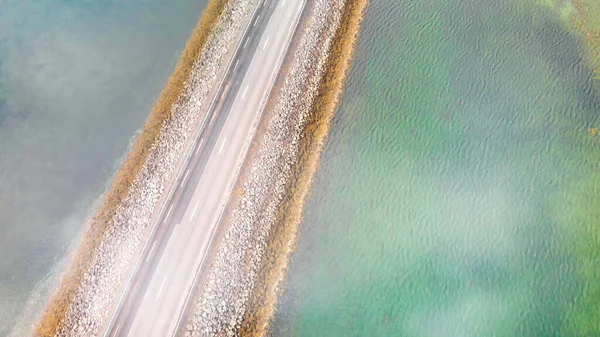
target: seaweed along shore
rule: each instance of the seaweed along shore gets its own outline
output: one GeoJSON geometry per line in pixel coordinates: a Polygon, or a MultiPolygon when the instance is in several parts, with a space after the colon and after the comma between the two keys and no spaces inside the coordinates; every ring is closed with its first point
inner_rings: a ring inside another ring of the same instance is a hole
{"type": "Polygon", "coordinates": [[[95,336],[100,332],[116,294],[131,271],[131,266],[149,232],[152,221],[159,211],[160,201],[166,197],[182,163],[195,133],[205,114],[211,96],[233,53],[244,27],[248,24],[258,0],[211,0],[207,6],[185,49],[173,74],[161,94],[145,125],[139,134],[121,168],[116,174],[111,188],[107,191],[103,203],[89,223],[78,247],[39,321],[33,328],[35,336],[95,336]]]}
{"type": "Polygon", "coordinates": [[[268,334],[268,328],[276,310],[277,298],[295,243],[303,207],[344,86],[344,82],[350,67],[362,17],[368,4],[369,0],[313,0],[308,2],[305,18],[301,24],[280,79],[245,163],[243,172],[237,184],[241,194],[230,207],[234,210],[225,221],[227,225],[197,300],[196,308],[185,330],[185,336],[262,336],[268,334]]]}

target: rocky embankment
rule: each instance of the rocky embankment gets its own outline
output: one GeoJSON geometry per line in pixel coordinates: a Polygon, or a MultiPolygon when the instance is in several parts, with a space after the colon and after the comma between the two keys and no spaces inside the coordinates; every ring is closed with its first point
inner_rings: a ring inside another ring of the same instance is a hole
{"type": "MultiPolygon", "coordinates": [[[[37,335],[74,336],[88,337],[97,335],[107,318],[108,310],[116,299],[115,295],[122,286],[142,242],[146,239],[150,222],[159,205],[159,201],[177,171],[177,164],[180,163],[190,145],[190,137],[205,113],[208,104],[209,92],[218,84],[218,78],[257,4],[258,0],[230,0],[225,6],[198,59],[195,63],[182,92],[171,107],[170,117],[164,123],[157,139],[152,146],[146,160],[134,178],[126,196],[118,206],[112,217],[110,225],[96,251],[91,257],[88,270],[84,274],[72,301],[68,305],[64,317],[54,318],[52,313],[46,315],[37,331],[37,335]]],[[[64,300],[55,298],[55,302],[64,300]]]]}
{"type": "Polygon", "coordinates": [[[243,181],[243,194],[233,212],[232,218],[207,276],[207,280],[191,322],[187,326],[186,336],[238,336],[244,319],[267,247],[269,236],[275,223],[279,208],[286,195],[286,185],[294,176],[293,168],[299,154],[302,136],[326,69],[333,41],[340,24],[346,0],[311,0],[309,4],[309,18],[303,29],[292,58],[288,62],[288,70],[276,97],[276,102],[265,132],[258,141],[258,148],[243,181]]]}

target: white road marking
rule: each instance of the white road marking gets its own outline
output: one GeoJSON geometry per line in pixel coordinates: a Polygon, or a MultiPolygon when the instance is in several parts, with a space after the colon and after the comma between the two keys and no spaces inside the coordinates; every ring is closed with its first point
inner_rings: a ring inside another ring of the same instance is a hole
{"type": "Polygon", "coordinates": [[[219,153],[220,155],[226,142],[226,138],[225,138],[220,148],[219,153]]]}
{"type": "Polygon", "coordinates": [[[201,139],[196,151],[195,155],[199,155],[198,154],[203,142],[203,139],[201,139]]]}
{"type": "Polygon", "coordinates": [[[120,322],[115,329],[114,332],[113,336],[114,335],[117,335],[117,333],[120,327],[120,322]]]}
{"type": "Polygon", "coordinates": [[[229,87],[230,87],[231,83],[228,83],[228,84],[223,91],[221,95],[221,99],[223,99],[223,98],[228,91],[229,87]]]}
{"type": "Polygon", "coordinates": [[[284,3],[285,5],[286,0],[283,0],[281,4],[281,7],[283,7],[284,3]]]}
{"type": "Polygon", "coordinates": [[[156,297],[156,300],[158,300],[161,294],[165,283],[167,279],[167,277],[164,278],[158,293],[156,297]]]}
{"type": "Polygon", "coordinates": [[[264,45],[263,46],[263,50],[267,47],[269,40],[270,37],[267,37],[264,45]]]}
{"type": "Polygon", "coordinates": [[[255,27],[257,22],[258,22],[258,21],[260,17],[260,15],[258,15],[257,19],[255,21],[253,26],[255,27]]]}
{"type": "Polygon", "coordinates": [[[168,212],[165,218],[165,224],[172,210],[173,206],[173,204],[171,204],[169,208],[168,212]]]}
{"type": "Polygon", "coordinates": [[[180,186],[183,187],[185,183],[190,172],[190,170],[188,169],[180,186]]]}
{"type": "Polygon", "coordinates": [[[247,38],[245,43],[244,44],[243,50],[244,49],[245,49],[248,43],[249,39],[250,38],[247,38]]]}
{"type": "Polygon", "coordinates": [[[236,62],[234,69],[235,70],[236,70],[239,64],[239,58],[236,62]]]}
{"type": "Polygon", "coordinates": [[[152,246],[151,250],[146,259],[146,263],[147,262],[152,254],[156,244],[156,242],[155,240],[152,246]]]}
{"type": "Polygon", "coordinates": [[[245,96],[247,92],[249,85],[246,85],[246,86],[243,93],[242,98],[242,100],[245,96]]]}
{"type": "MultiPolygon", "coordinates": [[[[135,284],[134,288],[133,289],[134,294],[139,284],[139,282],[138,280],[135,284]]],[[[131,302],[132,299],[133,301],[133,296],[129,296],[129,300],[128,298],[127,303],[131,302]]]]}
{"type": "Polygon", "coordinates": [[[190,218],[190,221],[193,220],[194,217],[199,205],[199,200],[196,204],[192,214],[190,218]]]}

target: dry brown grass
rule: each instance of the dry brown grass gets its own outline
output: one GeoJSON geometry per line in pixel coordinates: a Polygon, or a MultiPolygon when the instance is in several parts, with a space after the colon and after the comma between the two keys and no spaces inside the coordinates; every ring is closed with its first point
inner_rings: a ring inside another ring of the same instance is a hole
{"type": "Polygon", "coordinates": [[[50,300],[35,328],[34,335],[48,337],[55,335],[65,318],[66,311],[73,300],[78,288],[82,281],[84,273],[88,270],[102,240],[109,229],[113,224],[113,217],[116,213],[117,208],[128,194],[134,180],[149,156],[150,150],[157,139],[165,122],[171,117],[171,107],[183,92],[185,84],[189,77],[195,62],[199,57],[218,19],[229,0],[211,0],[207,5],[182,54],[173,74],[167,83],[128,155],[121,168],[115,175],[112,186],[107,193],[102,205],[93,219],[78,248],[66,273],[62,275],[57,288],[50,300]]]}
{"type": "Polygon", "coordinates": [[[356,43],[360,30],[360,24],[370,0],[350,0],[344,9],[342,20],[334,41],[325,73],[321,81],[319,92],[311,111],[303,136],[298,159],[294,166],[294,178],[287,183],[288,196],[281,204],[275,225],[269,239],[267,251],[263,259],[258,279],[240,332],[241,336],[265,336],[268,332],[269,324],[274,316],[282,281],[285,276],[296,241],[297,233],[306,199],[309,194],[315,173],[318,167],[320,157],[344,88],[346,79],[351,67],[356,43]]]}

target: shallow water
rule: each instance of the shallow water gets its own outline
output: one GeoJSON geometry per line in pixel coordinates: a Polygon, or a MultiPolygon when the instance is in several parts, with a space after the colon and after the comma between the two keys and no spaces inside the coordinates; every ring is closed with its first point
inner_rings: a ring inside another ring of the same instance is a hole
{"type": "Polygon", "coordinates": [[[0,264],[0,335],[5,335],[36,285],[53,271],[54,266],[64,255],[81,229],[90,206],[103,191],[136,131],[141,127],[172,70],[207,0],[71,1],[0,0],[0,264]]]}
{"type": "Polygon", "coordinates": [[[597,226],[600,198],[598,169],[600,138],[592,128],[599,126],[600,95],[591,71],[581,60],[583,46],[554,10],[528,1],[439,0],[423,1],[372,0],[358,44],[355,64],[322,160],[300,231],[300,236],[272,329],[273,336],[594,336],[600,334],[597,317],[599,272],[597,226]]]}

